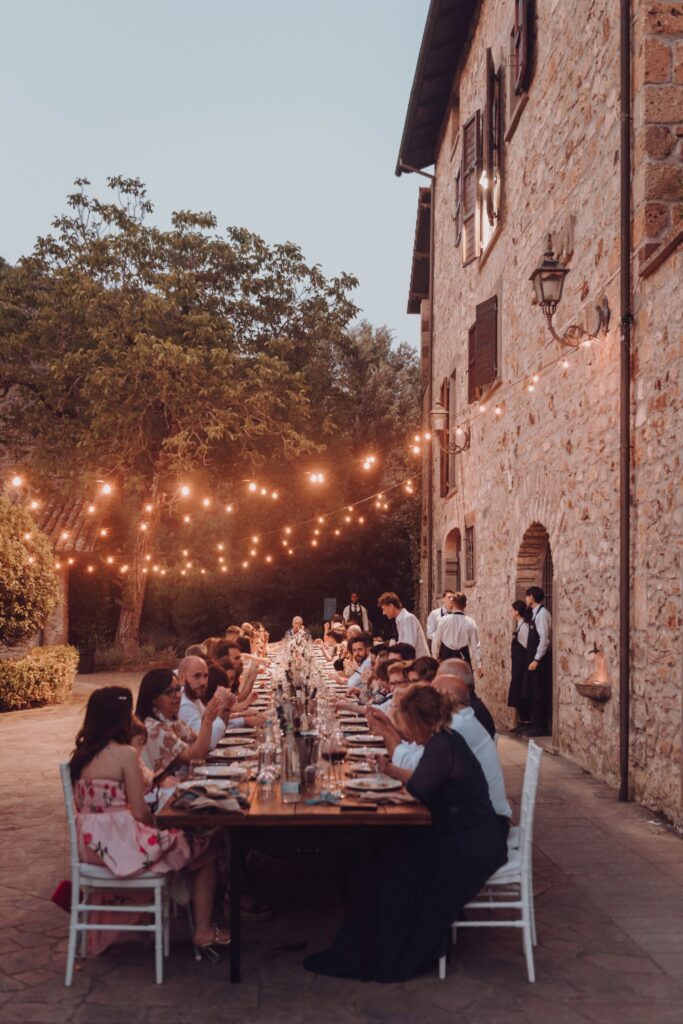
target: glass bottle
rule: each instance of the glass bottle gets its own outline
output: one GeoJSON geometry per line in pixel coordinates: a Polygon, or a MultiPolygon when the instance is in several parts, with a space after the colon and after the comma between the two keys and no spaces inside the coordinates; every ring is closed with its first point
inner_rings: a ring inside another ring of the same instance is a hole
{"type": "Polygon", "coordinates": [[[282,743],[281,768],[281,797],[283,803],[294,803],[300,799],[301,785],[301,765],[298,747],[292,726],[288,724],[286,728],[282,743]]]}

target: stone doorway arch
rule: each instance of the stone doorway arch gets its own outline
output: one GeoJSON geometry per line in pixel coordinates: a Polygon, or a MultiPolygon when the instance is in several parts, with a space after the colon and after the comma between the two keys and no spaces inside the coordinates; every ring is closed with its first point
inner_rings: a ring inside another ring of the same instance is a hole
{"type": "MultiPolygon", "coordinates": [[[[541,522],[533,522],[524,533],[519,549],[517,559],[515,593],[516,599],[524,600],[526,590],[532,586],[540,586],[546,595],[546,605],[552,616],[553,610],[553,585],[554,567],[549,532],[541,522]]],[[[556,675],[554,669],[554,639],[551,635],[551,656],[553,667],[553,681],[548,698],[550,703],[549,716],[552,726],[552,734],[555,739],[557,732],[556,710],[557,702],[555,697],[556,683],[556,675]]]]}

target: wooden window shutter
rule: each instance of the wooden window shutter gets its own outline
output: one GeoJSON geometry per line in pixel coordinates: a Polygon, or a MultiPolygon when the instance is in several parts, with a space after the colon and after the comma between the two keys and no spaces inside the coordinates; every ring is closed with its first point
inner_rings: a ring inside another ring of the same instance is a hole
{"type": "Polygon", "coordinates": [[[462,234],[462,174],[461,167],[458,167],[455,174],[455,206],[454,211],[455,233],[455,243],[456,247],[460,245],[462,234]]]}
{"type": "Polygon", "coordinates": [[[476,367],[476,323],[469,328],[468,337],[468,403],[476,402],[477,394],[476,367]]]}
{"type": "Polygon", "coordinates": [[[479,256],[478,187],[481,170],[481,111],[476,111],[463,126],[461,162],[463,261],[465,265],[479,256]]]}
{"type": "Polygon", "coordinates": [[[514,34],[515,66],[514,89],[516,95],[521,95],[526,89],[528,85],[530,54],[529,36],[530,32],[530,0],[515,0],[515,21],[514,34]]]}
{"type": "Polygon", "coordinates": [[[492,227],[495,223],[496,217],[494,184],[498,176],[500,133],[499,77],[495,69],[492,53],[490,47],[487,51],[486,64],[486,104],[484,112],[483,143],[483,168],[486,174],[488,184],[484,194],[485,205],[489,221],[492,227]]]}
{"type": "Polygon", "coordinates": [[[476,306],[476,326],[475,337],[476,359],[476,385],[479,396],[487,386],[495,381],[498,372],[497,359],[498,350],[497,327],[497,313],[498,307],[497,296],[495,296],[476,306]]]}
{"type": "MultiPolygon", "coordinates": [[[[441,446],[439,447],[440,459],[439,465],[440,485],[440,496],[445,497],[448,492],[448,481],[447,477],[448,467],[448,456],[441,446]]],[[[448,380],[443,380],[440,391],[440,403],[448,410],[449,393],[448,392],[448,380]]],[[[446,446],[448,439],[448,430],[443,432],[442,445],[446,446]]]]}

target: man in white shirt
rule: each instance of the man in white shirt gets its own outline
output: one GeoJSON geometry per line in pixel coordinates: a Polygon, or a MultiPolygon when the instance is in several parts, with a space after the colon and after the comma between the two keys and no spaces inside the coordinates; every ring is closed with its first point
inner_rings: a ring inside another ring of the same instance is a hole
{"type": "Polygon", "coordinates": [[[366,607],[361,604],[359,594],[355,591],[350,594],[350,603],[343,610],[342,616],[345,624],[352,620],[358,623],[361,627],[364,633],[369,633],[370,624],[366,607]]]}
{"type": "Polygon", "coordinates": [[[480,644],[476,622],[465,614],[467,599],[465,594],[457,593],[453,596],[454,612],[440,619],[432,640],[432,656],[442,661],[452,658],[459,658],[465,660],[476,670],[479,677],[483,675],[483,666],[481,661],[480,644]]]}
{"type": "Polygon", "coordinates": [[[426,636],[428,641],[432,642],[439,621],[454,610],[453,599],[456,593],[451,589],[447,589],[443,592],[441,605],[433,609],[429,614],[426,626],[426,636]]]}
{"type": "Polygon", "coordinates": [[[411,644],[415,649],[417,658],[429,656],[429,649],[424,632],[416,616],[405,609],[398,595],[392,592],[385,592],[378,600],[378,605],[387,618],[395,620],[398,634],[398,642],[411,644]]]}
{"type": "MultiPolygon", "coordinates": [[[[451,702],[453,711],[451,728],[461,735],[479,761],[488,786],[491,803],[496,814],[503,818],[510,819],[512,814],[506,795],[503,775],[495,744],[486,730],[477,720],[469,703],[469,690],[463,680],[450,676],[443,676],[436,679],[432,685],[446,695],[451,702]]],[[[383,736],[393,765],[405,771],[413,773],[423,754],[424,746],[403,740],[395,729],[383,722],[373,709],[369,709],[367,716],[373,730],[383,736]]]]}
{"type": "MultiPolygon", "coordinates": [[[[205,709],[202,699],[206,693],[208,682],[208,667],[204,660],[196,656],[190,656],[182,659],[178,667],[178,678],[183,687],[178,717],[198,735],[205,709]]],[[[226,691],[223,701],[224,709],[213,722],[210,749],[214,748],[225,733],[230,714],[230,709],[235,703],[235,697],[226,691]]]]}
{"type": "Polygon", "coordinates": [[[541,587],[533,586],[526,590],[526,604],[532,611],[527,640],[527,655],[529,659],[527,670],[527,678],[529,694],[530,727],[525,734],[534,737],[551,734],[551,725],[548,721],[552,683],[552,656],[550,647],[552,622],[550,613],[544,605],[545,595],[541,587]]]}
{"type": "Polygon", "coordinates": [[[371,667],[370,649],[372,645],[372,638],[366,635],[361,634],[353,636],[349,643],[349,647],[353,669],[352,673],[346,680],[347,690],[355,690],[359,692],[364,681],[364,672],[366,681],[371,667]]]}

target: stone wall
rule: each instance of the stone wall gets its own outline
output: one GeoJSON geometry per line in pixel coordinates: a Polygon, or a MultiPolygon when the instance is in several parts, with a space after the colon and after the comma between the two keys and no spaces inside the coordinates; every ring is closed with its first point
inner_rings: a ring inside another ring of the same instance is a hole
{"type": "MultiPolygon", "coordinates": [[[[443,379],[456,370],[458,414],[471,430],[471,449],[457,457],[456,485],[445,499],[438,497],[438,458],[434,456],[434,559],[451,529],[475,522],[476,577],[465,589],[479,624],[487,671],[480,688],[500,720],[513,723],[506,701],[509,674],[510,604],[516,593],[518,556],[527,530],[538,523],[548,532],[554,565],[554,738],[561,752],[614,785],[618,779],[618,679],[619,255],[619,0],[544,0],[536,5],[535,69],[526,105],[504,149],[502,217],[485,254],[465,268],[455,242],[453,212],[459,124],[485,105],[485,50],[491,46],[496,66],[507,62],[513,7],[511,0],[484,1],[464,58],[453,107],[445,119],[436,165],[433,387],[436,395],[443,379]],[[555,319],[558,331],[577,321],[592,328],[596,307],[606,296],[613,314],[609,332],[591,346],[563,350],[548,332],[541,311],[533,304],[529,276],[542,257],[547,233],[565,240],[570,271],[555,319]],[[477,303],[498,295],[500,386],[483,412],[467,401],[467,339],[477,303]],[[597,661],[614,690],[611,700],[600,704],[579,694],[574,684],[595,679],[597,661]]],[[[634,450],[634,571],[635,603],[633,781],[635,795],[676,817],[681,805],[680,766],[681,693],[679,604],[675,604],[675,542],[680,540],[681,496],[673,487],[680,435],[680,334],[671,329],[682,308],[678,257],[667,260],[637,294],[634,337],[635,399],[638,428],[634,450]],[[656,659],[645,657],[646,633],[663,634],[656,659]]]]}

